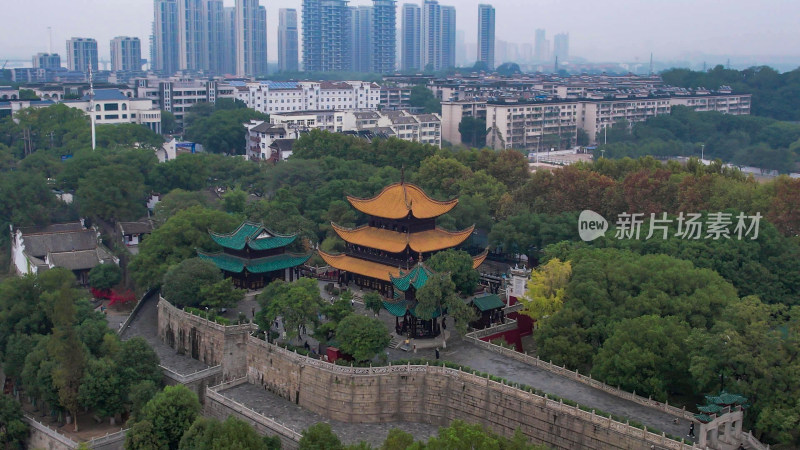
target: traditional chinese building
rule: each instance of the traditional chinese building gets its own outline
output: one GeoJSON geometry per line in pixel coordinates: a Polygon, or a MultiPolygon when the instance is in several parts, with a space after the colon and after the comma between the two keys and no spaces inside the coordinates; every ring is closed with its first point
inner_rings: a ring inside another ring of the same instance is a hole
{"type": "MultiPolygon", "coordinates": [[[[386,187],[376,197],[368,198],[346,197],[351,205],[369,217],[367,224],[356,228],[346,228],[332,223],[333,230],[346,242],[346,252],[336,255],[318,251],[326,263],[340,271],[339,282],[346,284],[353,281],[360,286],[376,290],[389,300],[384,302],[384,306],[397,317],[406,317],[408,312],[413,315],[414,294],[424,283],[429,272],[421,263],[437,252],[455,247],[463,243],[472,233],[474,226],[460,231],[451,232],[436,226],[436,219],[454,208],[459,200],[438,201],[431,198],[418,186],[401,181],[386,187]]],[[[485,252],[473,258],[473,267],[477,268],[487,256],[485,252]]]]}
{"type": "Polygon", "coordinates": [[[210,233],[211,239],[223,248],[223,252],[211,253],[203,252],[198,250],[199,257],[211,261],[223,272],[225,276],[233,279],[234,284],[237,288],[252,289],[260,289],[274,280],[292,281],[300,277],[297,267],[303,264],[311,257],[312,253],[299,254],[287,252],[287,247],[297,239],[297,234],[289,235],[282,235],[269,230],[261,223],[244,222],[234,231],[228,234],[210,233]]]}

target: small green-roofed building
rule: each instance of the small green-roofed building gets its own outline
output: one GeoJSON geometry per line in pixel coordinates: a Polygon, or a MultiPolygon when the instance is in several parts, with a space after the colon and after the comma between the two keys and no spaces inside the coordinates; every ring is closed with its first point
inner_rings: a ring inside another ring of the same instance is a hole
{"type": "Polygon", "coordinates": [[[485,312],[505,307],[505,304],[500,298],[497,294],[492,294],[479,297],[473,298],[473,304],[480,312],[485,312]]]}
{"type": "Polygon", "coordinates": [[[260,289],[274,280],[292,281],[299,278],[299,267],[307,262],[313,253],[289,253],[286,248],[297,240],[297,234],[285,235],[273,232],[262,224],[246,221],[231,233],[226,234],[209,232],[211,239],[222,247],[222,252],[211,253],[198,250],[198,256],[214,263],[228,277],[232,279],[236,287],[247,289],[260,289]]]}
{"type": "Polygon", "coordinates": [[[416,293],[419,289],[423,288],[429,279],[434,276],[434,272],[423,263],[419,262],[409,271],[400,270],[397,277],[390,275],[390,280],[393,287],[394,302],[383,301],[384,308],[396,317],[396,334],[417,338],[425,338],[436,337],[441,333],[442,329],[438,319],[444,313],[439,308],[429,317],[420,317],[416,310],[417,303],[416,293]]]}
{"type": "Polygon", "coordinates": [[[490,326],[495,323],[500,322],[504,320],[504,314],[503,309],[506,305],[504,301],[496,294],[490,294],[479,297],[475,297],[472,301],[472,304],[480,317],[469,325],[476,329],[484,328],[490,326]]]}

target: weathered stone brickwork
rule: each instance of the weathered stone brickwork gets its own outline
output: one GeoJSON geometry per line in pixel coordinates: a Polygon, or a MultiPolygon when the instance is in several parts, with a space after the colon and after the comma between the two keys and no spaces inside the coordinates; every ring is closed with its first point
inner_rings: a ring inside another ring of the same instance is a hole
{"type": "MultiPolygon", "coordinates": [[[[351,423],[383,423],[401,421],[427,423],[444,426],[456,419],[483,425],[502,435],[511,437],[517,428],[533,440],[558,449],[687,449],[691,446],[642,430],[506,385],[457,370],[432,366],[396,366],[369,368],[342,367],[298,355],[249,335],[256,329],[252,324],[225,327],[179,310],[162,299],[159,304],[159,336],[169,345],[210,365],[221,364],[224,381],[244,377],[249,382],[330,419],[351,423]]],[[[254,423],[260,432],[274,434],[280,426],[209,389],[206,393],[206,414],[222,419],[232,414],[254,423]]],[[[281,437],[287,445],[295,440],[285,433],[281,437]]]]}
{"type": "Polygon", "coordinates": [[[231,379],[243,376],[246,372],[245,361],[246,343],[248,335],[256,330],[257,326],[249,323],[241,325],[229,326],[224,326],[178,309],[160,297],[158,305],[158,333],[160,339],[179,353],[189,356],[211,366],[223,365],[223,379],[231,379]]]}
{"type": "Polygon", "coordinates": [[[692,448],[673,440],[641,430],[506,385],[457,370],[432,366],[397,366],[370,368],[353,368],[337,366],[301,356],[250,336],[247,354],[247,381],[296,403],[300,406],[334,420],[355,423],[369,423],[403,421],[422,422],[445,426],[455,419],[484,425],[498,433],[510,437],[519,429],[533,440],[560,449],[611,449],[692,448]]]}

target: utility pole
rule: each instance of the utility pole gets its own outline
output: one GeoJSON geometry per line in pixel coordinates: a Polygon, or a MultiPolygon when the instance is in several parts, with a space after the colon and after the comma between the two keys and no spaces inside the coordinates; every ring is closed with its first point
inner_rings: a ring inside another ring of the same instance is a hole
{"type": "Polygon", "coordinates": [[[92,63],[90,59],[89,64],[89,82],[90,86],[89,97],[89,105],[91,124],[91,142],[93,152],[96,148],[96,127],[95,122],[94,99],[93,80],[92,63]]]}
{"type": "Polygon", "coordinates": [[[701,144],[701,161],[704,160],[704,144],[701,144]]]}

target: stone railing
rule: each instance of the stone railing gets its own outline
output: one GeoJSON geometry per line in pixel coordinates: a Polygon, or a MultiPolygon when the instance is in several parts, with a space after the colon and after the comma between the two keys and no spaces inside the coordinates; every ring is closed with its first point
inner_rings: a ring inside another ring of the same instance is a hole
{"type": "Polygon", "coordinates": [[[101,448],[106,446],[113,447],[119,447],[114,445],[120,442],[124,442],[128,429],[124,429],[117,432],[109,434],[90,440],[87,444],[89,448],[96,449],[101,448]]]}
{"type": "Polygon", "coordinates": [[[67,448],[73,449],[78,447],[78,443],[43,424],[39,422],[31,416],[24,414],[24,421],[30,425],[33,430],[31,431],[43,434],[51,440],[67,448]]]}
{"type": "Polygon", "coordinates": [[[532,366],[537,367],[582,383],[610,394],[636,403],[645,406],[653,408],[690,421],[694,421],[694,415],[684,407],[680,408],[648,398],[643,397],[606,384],[591,377],[591,373],[587,376],[579,373],[578,370],[573,371],[553,364],[536,357],[480,340],[480,338],[507,330],[504,325],[488,328],[480,331],[482,335],[478,335],[475,331],[464,336],[466,340],[480,347],[532,366]]]}
{"type": "Polygon", "coordinates": [[[757,450],[770,450],[770,445],[765,445],[752,435],[752,431],[748,431],[748,433],[742,435],[743,441],[747,444],[747,448],[751,448],[757,450]]]}
{"type": "Polygon", "coordinates": [[[465,335],[479,340],[486,337],[503,332],[512,330],[517,328],[517,324],[516,320],[510,319],[506,319],[506,323],[474,331],[465,335]]]}
{"type": "Polygon", "coordinates": [[[665,433],[658,434],[617,421],[611,418],[595,414],[595,410],[589,411],[582,410],[579,405],[571,406],[564,404],[562,400],[556,401],[545,396],[540,396],[531,392],[520,389],[516,384],[508,384],[503,381],[497,381],[468,372],[443,366],[429,365],[393,365],[373,367],[363,367],[341,366],[320,360],[307,357],[266,342],[254,336],[250,336],[250,343],[255,344],[275,353],[281,354],[299,365],[316,368],[334,374],[362,376],[371,376],[400,373],[415,374],[430,374],[439,375],[451,378],[461,377],[477,384],[493,388],[499,391],[504,395],[528,396],[534,404],[550,410],[570,415],[589,422],[596,426],[601,427],[634,439],[646,441],[648,445],[652,445],[661,448],[678,450],[685,449],[702,448],[666,437],[665,433]]]}
{"type": "Polygon", "coordinates": [[[503,311],[506,315],[510,313],[517,312],[521,311],[522,310],[524,306],[522,303],[518,302],[513,305],[503,308],[503,311]]]}
{"type": "Polygon", "coordinates": [[[206,399],[219,403],[227,407],[250,420],[260,424],[276,433],[281,437],[298,443],[303,435],[270,418],[228,397],[224,396],[218,392],[240,385],[247,383],[247,377],[236,379],[206,389],[206,399]]]}
{"type": "Polygon", "coordinates": [[[158,366],[161,368],[165,375],[180,384],[187,384],[215,375],[222,373],[222,366],[220,365],[213,366],[190,374],[180,374],[162,365],[158,366]]]}
{"type": "Polygon", "coordinates": [[[215,330],[220,331],[226,334],[230,334],[242,332],[252,332],[258,329],[257,325],[249,322],[235,325],[224,325],[189,311],[178,308],[165,299],[161,296],[159,296],[159,300],[158,307],[168,310],[171,314],[183,314],[189,316],[202,323],[206,326],[215,330]]]}

